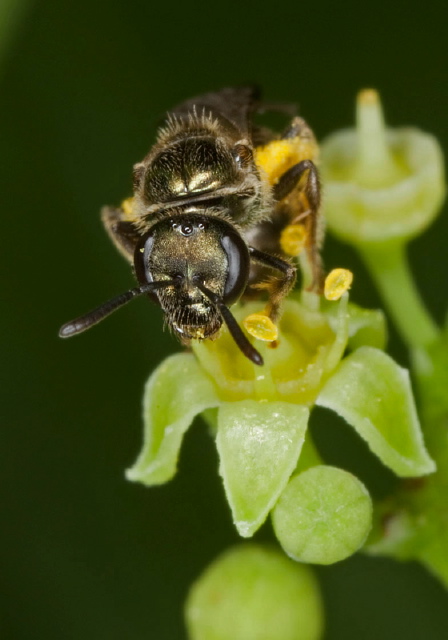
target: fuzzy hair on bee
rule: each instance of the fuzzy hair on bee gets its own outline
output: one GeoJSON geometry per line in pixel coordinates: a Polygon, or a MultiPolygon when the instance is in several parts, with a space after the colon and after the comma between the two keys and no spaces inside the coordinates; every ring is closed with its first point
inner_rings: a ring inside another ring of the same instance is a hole
{"type": "MultiPolygon", "coordinates": [[[[254,124],[254,115],[263,109],[258,90],[251,86],[224,89],[188,100],[170,111],[158,132],[156,141],[145,158],[134,166],[133,175],[134,194],[118,207],[103,207],[102,219],[107,232],[119,251],[132,265],[139,285],[62,327],[59,335],[68,337],[84,331],[133,298],[145,293],[163,309],[167,325],[186,346],[193,340],[215,339],[224,322],[239,348],[254,364],[263,365],[262,358],[232,315],[230,307],[241,298],[267,295],[264,313],[275,323],[280,317],[282,301],[295,284],[296,270],[294,259],[302,248],[293,238],[303,238],[303,246],[312,274],[311,288],[320,292],[322,285],[322,271],[319,252],[320,238],[319,225],[320,187],[316,164],[318,149],[313,133],[302,118],[295,117],[281,135],[254,124]]],[[[290,111],[282,105],[270,109],[290,111]]]]}

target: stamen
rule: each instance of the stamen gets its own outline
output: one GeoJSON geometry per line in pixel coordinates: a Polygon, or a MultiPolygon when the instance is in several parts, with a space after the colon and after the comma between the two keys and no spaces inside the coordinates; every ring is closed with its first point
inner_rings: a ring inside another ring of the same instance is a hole
{"type": "Polygon", "coordinates": [[[329,273],[325,280],[324,295],[327,300],[334,301],[339,300],[346,291],[350,289],[353,279],[353,275],[351,271],[341,268],[336,268],[329,273]]]}
{"type": "Polygon", "coordinates": [[[272,342],[278,339],[278,328],[266,314],[262,313],[253,313],[245,318],[243,321],[243,325],[249,334],[257,339],[267,342],[272,342]]]}

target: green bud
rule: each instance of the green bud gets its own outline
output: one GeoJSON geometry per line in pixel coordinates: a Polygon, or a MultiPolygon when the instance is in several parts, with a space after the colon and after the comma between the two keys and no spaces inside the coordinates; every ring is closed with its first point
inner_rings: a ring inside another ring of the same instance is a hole
{"type": "Polygon", "coordinates": [[[345,559],[357,551],[363,544],[371,528],[372,514],[372,504],[368,491],[360,481],[348,472],[330,466],[320,465],[306,470],[293,478],[281,496],[272,514],[273,524],[276,535],[285,552],[294,559],[305,563],[330,564],[345,559]]]}
{"type": "Polygon", "coordinates": [[[244,545],[232,549],[215,560],[192,586],[186,603],[185,614],[190,640],[317,640],[322,637],[323,627],[322,605],[317,583],[310,569],[292,562],[279,552],[254,545],[244,545]]]}
{"type": "Polygon", "coordinates": [[[439,144],[434,137],[414,128],[388,129],[385,125],[379,96],[375,90],[364,90],[358,94],[356,129],[343,130],[332,135],[322,144],[321,169],[325,190],[324,211],[330,230],[344,241],[354,244],[389,241],[404,241],[417,235],[431,223],[440,209],[445,193],[443,157],[439,144]]]}

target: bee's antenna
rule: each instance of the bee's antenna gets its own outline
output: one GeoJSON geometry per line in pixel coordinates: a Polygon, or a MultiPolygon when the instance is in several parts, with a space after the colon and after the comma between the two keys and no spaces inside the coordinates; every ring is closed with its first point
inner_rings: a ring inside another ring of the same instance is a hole
{"type": "Polygon", "coordinates": [[[239,348],[244,355],[255,364],[259,365],[263,365],[264,363],[262,356],[253,346],[245,335],[234,317],[228,308],[219,296],[206,288],[201,282],[197,281],[195,283],[203,294],[218,308],[227,326],[232,337],[239,348]]]}
{"type": "Polygon", "coordinates": [[[149,293],[157,289],[175,285],[178,283],[173,280],[163,280],[165,281],[151,282],[134,288],[106,302],[92,311],[69,322],[63,325],[59,332],[59,336],[63,338],[67,338],[85,331],[102,320],[116,310],[127,303],[134,298],[146,293],[149,293]]]}

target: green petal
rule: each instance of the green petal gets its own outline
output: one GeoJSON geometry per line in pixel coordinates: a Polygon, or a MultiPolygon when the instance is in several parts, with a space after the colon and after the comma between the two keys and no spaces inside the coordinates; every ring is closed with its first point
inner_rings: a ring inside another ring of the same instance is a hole
{"type": "Polygon", "coordinates": [[[214,386],[210,379],[203,373],[192,354],[182,353],[170,357],[163,362],[149,379],[145,389],[143,403],[144,433],[144,447],[133,467],[126,471],[126,476],[129,480],[138,481],[149,486],[166,482],[175,474],[177,461],[183,436],[197,414],[201,413],[204,409],[217,406],[219,402],[214,386]]]}
{"type": "MultiPolygon", "coordinates": [[[[350,350],[354,350],[362,346],[369,346],[384,350],[387,339],[387,328],[384,313],[380,310],[375,310],[365,309],[353,303],[348,303],[347,311],[348,315],[348,346],[350,350]]],[[[339,326],[338,310],[333,303],[326,304],[326,311],[331,327],[336,332],[339,326]]]]}
{"type": "Polygon", "coordinates": [[[319,640],[323,634],[323,609],[318,584],[310,568],[293,562],[279,551],[249,544],[245,544],[227,551],[211,564],[191,587],[185,607],[185,616],[190,640],[319,640]]]}
{"type": "Polygon", "coordinates": [[[310,410],[303,406],[282,402],[258,402],[251,399],[237,402],[224,404],[219,408],[217,445],[220,458],[220,469],[228,501],[231,507],[235,525],[242,536],[249,537],[261,526],[286,485],[291,474],[295,468],[303,443],[310,410]]]}
{"type": "Polygon", "coordinates": [[[349,315],[349,349],[354,350],[362,346],[368,346],[383,350],[385,349],[387,338],[387,329],[385,315],[380,309],[376,310],[364,309],[350,302],[348,309],[349,315]]]}
{"type": "Polygon", "coordinates": [[[389,467],[398,475],[403,477],[425,475],[435,470],[435,464],[429,456],[425,447],[409,378],[408,371],[398,366],[390,357],[380,350],[369,347],[362,347],[346,358],[325,385],[315,404],[332,409],[346,420],[367,442],[372,451],[389,467]]]}
{"type": "Polygon", "coordinates": [[[272,514],[274,530],[279,541],[286,553],[295,560],[308,563],[329,564],[343,560],[357,551],[363,544],[371,528],[372,516],[372,502],[364,485],[353,475],[343,470],[333,467],[323,465],[313,467],[294,477],[282,494],[272,514]]]}

